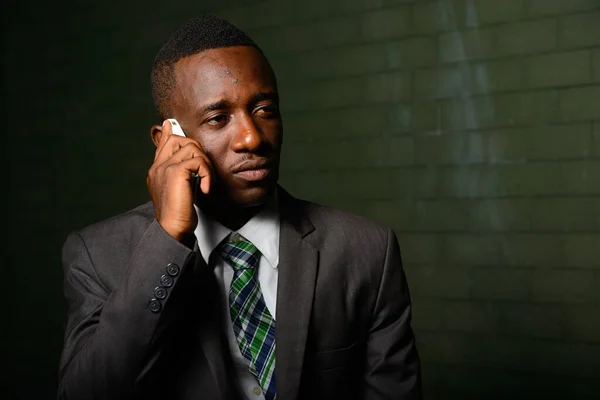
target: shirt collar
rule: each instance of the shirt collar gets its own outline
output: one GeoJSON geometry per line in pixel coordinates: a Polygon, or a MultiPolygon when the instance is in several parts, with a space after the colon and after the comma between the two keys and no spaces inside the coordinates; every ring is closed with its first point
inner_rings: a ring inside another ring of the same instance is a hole
{"type": "MultiPolygon", "coordinates": [[[[237,232],[255,245],[262,255],[273,268],[277,268],[279,260],[279,234],[280,230],[279,209],[277,191],[273,193],[265,207],[244,225],[237,232]]],[[[198,216],[198,223],[195,232],[201,254],[207,264],[211,254],[214,250],[232,231],[230,230],[201,211],[198,207],[194,205],[198,216]]]]}

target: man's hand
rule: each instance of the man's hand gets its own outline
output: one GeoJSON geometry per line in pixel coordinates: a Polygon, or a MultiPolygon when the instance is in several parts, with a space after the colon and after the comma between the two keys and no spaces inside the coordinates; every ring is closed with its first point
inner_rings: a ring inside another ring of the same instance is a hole
{"type": "Polygon", "coordinates": [[[201,148],[199,143],[189,138],[172,135],[172,127],[170,121],[164,121],[162,129],[162,134],[155,153],[154,163],[149,170],[147,178],[147,184],[155,208],[156,218],[165,231],[180,242],[196,229],[197,222],[197,216],[193,206],[193,190],[192,185],[194,173],[200,177],[200,189],[204,194],[208,194],[213,181],[212,167],[208,158],[201,148]]]}

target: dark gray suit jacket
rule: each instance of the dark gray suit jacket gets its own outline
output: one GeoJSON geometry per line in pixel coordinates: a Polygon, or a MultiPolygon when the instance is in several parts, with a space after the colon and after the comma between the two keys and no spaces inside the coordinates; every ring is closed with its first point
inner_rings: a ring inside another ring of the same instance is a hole
{"type": "MultiPolygon", "coordinates": [[[[242,397],[236,386],[233,365],[223,330],[221,295],[213,273],[199,254],[169,236],[156,221],[151,202],[131,211],[69,235],[63,248],[64,288],[69,308],[64,348],[60,365],[59,399],[77,400],[94,399],[237,399],[242,397]],[[163,300],[151,312],[150,301],[169,263],[175,263],[180,270],[163,300]]],[[[421,399],[420,365],[410,324],[411,304],[396,238],[392,231],[378,226],[368,220],[326,207],[298,200],[280,190],[281,233],[276,319],[276,372],[278,400],[307,399],[421,399]]]]}

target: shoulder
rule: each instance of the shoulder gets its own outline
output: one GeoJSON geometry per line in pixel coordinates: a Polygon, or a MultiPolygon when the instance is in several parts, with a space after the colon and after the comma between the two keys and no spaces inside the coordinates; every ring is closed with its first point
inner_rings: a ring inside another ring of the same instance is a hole
{"type": "Polygon", "coordinates": [[[331,251],[354,251],[360,249],[366,254],[377,255],[383,255],[387,252],[387,248],[391,245],[390,241],[396,241],[395,235],[391,229],[370,219],[329,206],[298,199],[293,199],[292,204],[298,214],[307,219],[314,227],[314,231],[311,235],[311,241],[319,248],[331,251]]]}
{"type": "Polygon", "coordinates": [[[133,242],[136,242],[145,231],[155,218],[152,202],[148,202],[133,209],[107,219],[94,223],[79,230],[72,232],[69,237],[78,236],[86,243],[86,246],[92,248],[97,247],[116,246],[133,242]]]}

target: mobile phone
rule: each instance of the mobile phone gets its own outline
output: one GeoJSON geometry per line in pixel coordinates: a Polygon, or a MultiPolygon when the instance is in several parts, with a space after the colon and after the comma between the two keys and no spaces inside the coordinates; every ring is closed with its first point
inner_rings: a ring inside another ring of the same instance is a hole
{"type": "MultiPolygon", "coordinates": [[[[170,121],[172,128],[172,133],[177,136],[186,137],[186,136],[181,126],[175,118],[169,118],[168,120],[170,121]]],[[[200,182],[200,178],[198,174],[194,174],[192,178],[192,188],[193,198],[196,199],[196,197],[200,182]]]]}
{"type": "Polygon", "coordinates": [[[177,120],[173,118],[172,118],[167,119],[171,122],[172,128],[172,133],[179,136],[186,137],[186,136],[177,120]]]}

